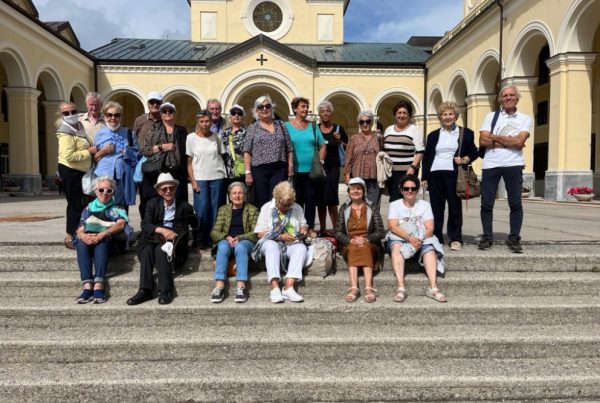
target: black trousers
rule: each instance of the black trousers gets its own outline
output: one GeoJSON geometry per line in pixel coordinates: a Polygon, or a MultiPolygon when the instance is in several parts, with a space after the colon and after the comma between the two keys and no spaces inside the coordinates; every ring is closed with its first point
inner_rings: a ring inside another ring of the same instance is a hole
{"type": "Polygon", "coordinates": [[[287,162],[278,161],[273,163],[265,164],[251,167],[252,176],[254,181],[254,197],[256,202],[256,206],[260,209],[265,204],[272,199],[273,188],[280,182],[287,180],[287,162]]]}
{"type": "Polygon", "coordinates": [[[317,199],[322,197],[322,184],[311,181],[309,177],[309,173],[296,173],[294,176],[294,189],[296,193],[296,203],[300,205],[303,209],[305,218],[309,229],[314,229],[316,213],[317,199]]]}
{"type": "Polygon", "coordinates": [[[58,164],[58,170],[61,178],[63,190],[67,201],[66,216],[66,233],[70,234],[74,236],[80,220],[81,214],[84,208],[84,197],[82,187],[82,179],[85,173],[81,171],[73,169],[61,164],[58,164]]]}
{"type": "Polygon", "coordinates": [[[434,234],[442,244],[443,242],[443,229],[445,205],[448,204],[448,213],[447,232],[450,242],[457,241],[462,243],[462,203],[456,194],[457,174],[453,171],[446,171],[432,171],[428,181],[428,185],[430,197],[430,201],[434,218],[434,234]]]}
{"type": "Polygon", "coordinates": [[[152,290],[154,288],[153,275],[153,268],[156,267],[158,272],[158,288],[160,292],[172,291],[174,288],[173,271],[174,263],[168,261],[166,253],[161,250],[161,245],[157,243],[148,243],[143,244],[138,252],[138,256],[141,265],[140,274],[140,289],[152,290]]]}

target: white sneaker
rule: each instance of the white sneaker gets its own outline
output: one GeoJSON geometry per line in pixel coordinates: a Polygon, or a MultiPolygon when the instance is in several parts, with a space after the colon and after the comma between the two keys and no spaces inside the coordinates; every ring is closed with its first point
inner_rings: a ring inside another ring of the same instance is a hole
{"type": "Polygon", "coordinates": [[[284,300],[281,291],[278,287],[274,288],[273,288],[270,293],[270,299],[272,303],[282,303],[284,300]]]}
{"type": "Polygon", "coordinates": [[[296,292],[293,287],[291,287],[287,289],[284,288],[281,294],[283,298],[292,302],[301,302],[304,300],[303,297],[296,292]]]}
{"type": "Polygon", "coordinates": [[[450,245],[450,249],[453,251],[458,251],[462,250],[462,243],[458,241],[452,241],[450,245]]]}

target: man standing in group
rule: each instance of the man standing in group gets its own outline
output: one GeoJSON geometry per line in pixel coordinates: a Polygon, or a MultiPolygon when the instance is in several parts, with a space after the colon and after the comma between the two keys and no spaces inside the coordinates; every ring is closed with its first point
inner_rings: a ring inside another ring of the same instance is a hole
{"type": "Polygon", "coordinates": [[[101,114],[102,104],[103,104],[101,96],[96,92],[89,92],[86,96],[85,102],[86,104],[87,112],[80,115],[79,120],[82,124],[89,139],[94,143],[96,134],[100,129],[106,127],[106,123],[101,114]]]}
{"type": "Polygon", "coordinates": [[[502,87],[499,97],[501,111],[488,113],[480,130],[480,147],[485,147],[482,174],[481,210],[480,214],[483,230],[483,236],[479,244],[479,250],[489,250],[493,243],[493,210],[497,189],[501,177],[504,181],[510,210],[510,231],[506,244],[513,253],[522,253],[520,232],[523,220],[523,212],[521,198],[523,180],[522,171],[524,166],[523,151],[532,123],[531,117],[517,111],[516,105],[521,97],[515,85],[507,85],[502,87]]]}
{"type": "Polygon", "coordinates": [[[225,128],[225,119],[221,115],[222,110],[222,106],[220,101],[216,99],[209,99],[207,102],[207,108],[211,116],[211,132],[221,135],[225,128]]]}
{"type": "MultiPolygon", "coordinates": [[[[132,130],[137,139],[140,150],[143,149],[145,140],[148,134],[153,127],[155,123],[161,119],[160,111],[160,107],[162,104],[163,96],[160,92],[154,91],[148,94],[147,98],[148,112],[138,116],[134,122],[133,128],[132,130]]],[[[140,199],[139,210],[141,219],[143,220],[145,214],[146,204],[149,199],[143,196],[143,191],[140,184],[140,199]]]]}

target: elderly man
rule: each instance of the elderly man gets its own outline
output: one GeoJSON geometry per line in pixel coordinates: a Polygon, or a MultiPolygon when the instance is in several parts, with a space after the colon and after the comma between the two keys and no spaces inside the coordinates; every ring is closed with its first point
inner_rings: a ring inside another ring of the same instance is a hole
{"type": "Polygon", "coordinates": [[[479,250],[489,250],[493,243],[493,210],[497,188],[501,177],[503,178],[507,193],[510,212],[510,231],[506,244],[513,253],[522,253],[520,232],[523,220],[523,213],[521,195],[523,181],[522,172],[524,166],[523,151],[532,123],[532,118],[518,111],[516,106],[521,96],[514,85],[505,85],[500,92],[499,99],[502,109],[487,115],[480,130],[480,147],[485,149],[483,153],[481,208],[480,214],[483,230],[483,236],[479,244],[479,250]]]}
{"type": "Polygon", "coordinates": [[[101,111],[103,102],[101,96],[96,92],[89,92],[86,96],[85,102],[86,104],[87,112],[80,115],[79,120],[83,125],[86,134],[91,141],[94,142],[96,134],[100,129],[106,127],[106,123],[104,119],[101,115],[101,111]]]}
{"type": "Polygon", "coordinates": [[[220,137],[224,130],[226,121],[221,115],[222,111],[222,106],[220,101],[216,99],[209,99],[207,102],[207,109],[210,113],[211,117],[211,132],[219,135],[220,137]]]}
{"type": "Polygon", "coordinates": [[[153,198],[148,203],[145,216],[142,222],[142,238],[138,253],[141,266],[140,273],[140,288],[136,295],[126,301],[128,305],[138,305],[153,298],[153,267],[157,268],[158,274],[159,304],[168,304],[172,302],[174,295],[173,269],[184,264],[188,256],[188,226],[194,229],[199,225],[192,206],[186,202],[176,202],[175,197],[177,187],[180,183],[169,173],[161,173],[158,178],[155,187],[160,197],[153,198]]]}
{"type": "Polygon", "coordinates": [[[153,91],[148,94],[147,99],[148,113],[145,113],[137,117],[132,128],[133,132],[137,137],[140,149],[143,149],[145,140],[148,133],[153,126],[155,122],[159,121],[161,117],[160,114],[160,108],[163,102],[163,95],[159,92],[153,91]]]}

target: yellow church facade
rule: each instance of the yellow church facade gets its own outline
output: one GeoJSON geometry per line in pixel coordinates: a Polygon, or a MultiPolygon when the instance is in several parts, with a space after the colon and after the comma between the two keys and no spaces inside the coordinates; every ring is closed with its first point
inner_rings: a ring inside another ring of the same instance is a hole
{"type": "Polygon", "coordinates": [[[98,91],[105,100],[116,100],[125,106],[126,124],[132,125],[134,118],[146,110],[146,93],[157,90],[177,106],[179,123],[193,130],[195,113],[211,98],[220,99],[226,112],[235,102],[243,105],[249,113],[255,98],[269,93],[275,101],[277,115],[286,120],[291,113],[290,100],[297,95],[310,99],[313,112],[320,101],[329,100],[335,105],[334,120],[354,132],[358,111],[371,109],[385,127],[393,122],[391,108],[400,99],[408,99],[414,106],[416,124],[428,132],[438,125],[435,109],[442,100],[455,100],[462,108],[462,122],[477,132],[485,114],[495,109],[499,84],[515,83],[522,94],[518,109],[536,118],[526,149],[525,179],[537,196],[552,200],[567,200],[566,188],[577,185],[599,186],[596,133],[598,126],[598,59],[600,15],[600,0],[464,0],[464,19],[431,47],[418,44],[344,43],[343,17],[350,0],[190,0],[191,40],[118,39],[90,53],[82,51],[69,27],[45,24],[37,21],[35,8],[30,1],[0,0],[0,84],[3,88],[2,113],[0,120],[0,167],[32,194],[40,193],[42,180],[53,176],[56,169],[56,143],[53,125],[58,101],[72,99],[85,112],[84,97],[88,91],[98,91]]]}

